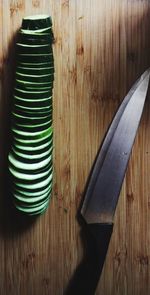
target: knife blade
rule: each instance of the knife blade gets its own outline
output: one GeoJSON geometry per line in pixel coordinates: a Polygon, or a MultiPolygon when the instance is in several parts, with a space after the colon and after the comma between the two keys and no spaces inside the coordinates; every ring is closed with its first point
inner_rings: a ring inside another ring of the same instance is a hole
{"type": "Polygon", "coordinates": [[[150,69],[147,69],[135,83],[122,102],[109,128],[97,157],[86,191],[80,214],[82,217],[84,222],[83,227],[83,232],[86,233],[87,244],[86,255],[78,268],[70,285],[72,290],[66,294],[71,294],[94,295],[103,267],[107,252],[113,229],[113,221],[116,208],[120,192],[127,167],[132,148],[140,121],[142,114],[149,84],[150,73],[150,69]]]}
{"type": "Polygon", "coordinates": [[[118,111],[109,129],[103,145],[99,154],[99,163],[98,168],[93,171],[93,177],[96,181],[91,181],[87,190],[81,211],[81,213],[87,223],[91,224],[94,223],[112,223],[118,199],[127,166],[128,161],[139,124],[143,109],[147,92],[149,81],[150,72],[148,69],[136,83],[125,98],[118,111]],[[90,187],[90,193],[88,192],[90,187]]]}
{"type": "Polygon", "coordinates": [[[87,186],[84,199],[84,203],[82,207],[81,213],[84,212],[87,200],[91,197],[91,194],[97,178],[99,172],[103,162],[105,158],[106,153],[111,141],[115,131],[117,127],[123,112],[124,112],[125,108],[127,105],[137,87],[146,76],[147,75],[147,71],[145,71],[143,75],[137,80],[131,88],[128,93],[123,100],[114,117],[107,132],[102,145],[100,149],[93,168],[91,176],[88,182],[88,186],[87,186]]]}

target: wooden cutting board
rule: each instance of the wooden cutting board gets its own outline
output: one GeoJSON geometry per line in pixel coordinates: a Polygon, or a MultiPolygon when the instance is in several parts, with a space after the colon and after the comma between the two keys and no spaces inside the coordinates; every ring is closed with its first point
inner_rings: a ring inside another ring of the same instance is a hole
{"type": "MultiPolygon", "coordinates": [[[[0,183],[0,295],[63,295],[66,287],[83,255],[83,243],[80,237],[80,229],[76,216],[90,170],[100,144],[115,111],[126,93],[134,81],[150,65],[150,2],[145,0],[61,0],[42,1],[38,0],[0,0],[0,183]],[[15,50],[14,45],[16,33],[24,16],[35,14],[44,13],[52,15],[54,27],[55,41],[54,47],[55,63],[54,112],[54,183],[53,196],[47,213],[33,221],[16,216],[13,212],[7,190],[6,170],[7,166],[7,152],[9,144],[9,132],[10,114],[15,66],[15,50]]],[[[96,294],[100,295],[146,295],[150,294],[149,256],[150,252],[150,200],[149,196],[150,190],[150,103],[147,98],[146,104],[120,197],[115,218],[115,227],[103,273],[96,294]]]]}

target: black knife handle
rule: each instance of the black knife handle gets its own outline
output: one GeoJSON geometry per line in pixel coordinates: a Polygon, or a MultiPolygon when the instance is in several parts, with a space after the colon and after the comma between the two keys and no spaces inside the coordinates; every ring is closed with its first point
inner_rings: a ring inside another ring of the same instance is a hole
{"type": "Polygon", "coordinates": [[[65,294],[70,295],[94,295],[96,290],[97,286],[103,267],[105,259],[107,252],[113,229],[113,224],[86,224],[84,228],[84,234],[86,231],[86,242],[87,240],[86,254],[83,260],[75,272],[75,273],[65,294]]]}

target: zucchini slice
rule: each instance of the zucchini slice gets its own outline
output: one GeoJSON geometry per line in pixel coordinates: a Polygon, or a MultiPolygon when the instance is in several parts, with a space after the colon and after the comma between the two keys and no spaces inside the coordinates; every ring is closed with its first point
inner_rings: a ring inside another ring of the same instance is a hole
{"type": "Polygon", "coordinates": [[[31,68],[19,66],[16,68],[16,72],[18,72],[22,74],[33,75],[43,75],[50,74],[54,74],[54,67],[46,67],[34,68],[36,67],[31,68]]]}
{"type": "Polygon", "coordinates": [[[20,188],[16,189],[17,188],[13,188],[12,192],[14,193],[12,194],[18,194],[23,197],[28,198],[28,199],[34,197],[39,197],[43,195],[44,194],[49,193],[50,190],[51,192],[52,184],[51,182],[49,185],[50,186],[48,186],[42,190],[37,192],[30,191],[26,192],[20,188]]]}
{"type": "Polygon", "coordinates": [[[27,154],[22,152],[18,152],[18,150],[14,147],[12,147],[12,151],[16,157],[17,157],[23,160],[24,161],[28,162],[27,163],[31,161],[33,162],[33,161],[37,162],[42,159],[43,159],[48,156],[50,155],[51,156],[52,147],[50,147],[45,151],[41,153],[37,154],[27,154]]]}
{"type": "Polygon", "coordinates": [[[9,158],[9,162],[12,163],[13,166],[17,168],[19,168],[25,171],[26,170],[37,170],[42,168],[49,164],[51,160],[50,157],[48,157],[45,159],[37,163],[30,164],[28,163],[23,163],[16,159],[12,154],[10,151],[8,158],[9,158]]]}
{"type": "Polygon", "coordinates": [[[54,68],[54,63],[53,61],[49,62],[51,61],[47,62],[38,62],[34,63],[33,61],[31,62],[19,62],[18,60],[17,65],[17,67],[24,67],[29,69],[32,68],[38,68],[36,69],[45,68],[54,68]]]}
{"type": "Polygon", "coordinates": [[[53,86],[53,82],[49,81],[50,82],[36,82],[38,83],[34,82],[30,82],[16,79],[16,84],[15,82],[16,87],[20,87],[24,88],[29,87],[33,88],[38,89],[41,87],[51,87],[53,86]]]}
{"type": "Polygon", "coordinates": [[[39,107],[37,108],[43,107],[52,106],[52,99],[50,98],[48,98],[40,100],[24,99],[21,98],[17,96],[14,96],[14,100],[13,98],[14,103],[18,103],[17,104],[19,103],[20,106],[30,107],[34,107],[32,108],[37,107],[35,108],[39,107]]]}
{"type": "Polygon", "coordinates": [[[26,29],[31,30],[39,29],[52,26],[52,22],[51,17],[50,17],[47,15],[34,15],[32,16],[28,16],[23,18],[22,23],[22,29],[26,29]]]}
{"type": "Polygon", "coordinates": [[[52,132],[52,128],[50,127],[44,130],[45,131],[34,132],[32,133],[20,131],[16,129],[12,128],[12,131],[16,134],[20,136],[20,138],[26,138],[30,139],[30,137],[34,140],[42,139],[48,135],[50,135],[52,132]]]}
{"type": "Polygon", "coordinates": [[[49,203],[49,201],[47,201],[46,202],[45,202],[41,205],[37,207],[33,208],[26,208],[22,206],[20,206],[17,204],[15,203],[17,202],[13,202],[16,208],[21,211],[27,213],[31,213],[31,215],[35,214],[34,215],[38,212],[39,215],[39,211],[40,213],[42,209],[45,209],[45,207],[47,204],[47,202],[49,203]]]}
{"type": "Polygon", "coordinates": [[[54,78],[54,74],[38,75],[31,75],[23,74],[19,72],[16,72],[16,79],[18,80],[22,80],[22,78],[24,82],[28,82],[28,83],[32,82],[39,83],[44,82],[42,83],[49,82],[47,83],[53,82],[54,78]]]}
{"type": "Polygon", "coordinates": [[[40,89],[34,90],[27,90],[21,89],[16,87],[14,90],[14,95],[24,98],[28,98],[29,97],[33,99],[41,99],[49,97],[47,96],[52,96],[52,90],[38,90],[40,89]]]}
{"type": "Polygon", "coordinates": [[[48,142],[51,138],[53,133],[52,132],[49,136],[49,134],[47,135],[43,138],[37,139],[39,140],[31,139],[29,140],[20,138],[16,136],[13,137],[13,142],[20,144],[23,144],[25,148],[27,147],[31,147],[33,148],[37,146],[39,146],[48,142]]]}
{"type": "Polygon", "coordinates": [[[37,155],[41,154],[45,152],[50,148],[52,149],[53,147],[53,140],[49,141],[46,144],[38,146],[39,147],[30,148],[30,146],[27,150],[27,147],[25,150],[25,147],[19,144],[15,144],[14,146],[16,151],[21,152],[19,153],[24,153],[26,155],[37,155]]]}
{"type": "Polygon", "coordinates": [[[49,45],[51,44],[32,45],[28,45],[20,43],[16,43],[16,49],[18,54],[52,54],[53,50],[52,51],[52,46],[49,45]]]}
{"type": "Polygon", "coordinates": [[[37,154],[41,153],[50,147],[53,147],[53,140],[52,138],[50,139],[46,142],[38,144],[40,145],[34,146],[23,146],[25,145],[21,142],[15,142],[13,143],[16,149],[19,151],[23,152],[27,154],[37,154]]]}
{"type": "Polygon", "coordinates": [[[14,121],[12,124],[13,128],[16,128],[21,131],[29,132],[33,133],[34,132],[43,131],[43,130],[48,128],[50,125],[51,127],[52,121],[51,119],[47,124],[47,122],[42,124],[29,125],[25,124],[21,124],[17,123],[14,121]]]}
{"type": "Polygon", "coordinates": [[[30,181],[39,179],[48,175],[51,171],[51,169],[50,169],[45,172],[45,171],[38,174],[29,174],[21,173],[11,167],[9,167],[9,169],[11,173],[16,179],[20,179],[24,180],[25,179],[30,181]]]}
{"type": "Polygon", "coordinates": [[[25,116],[21,116],[21,115],[14,112],[12,112],[12,121],[13,119],[15,123],[24,124],[26,124],[26,126],[30,125],[43,124],[48,122],[46,121],[50,121],[52,118],[52,111],[50,115],[44,117],[40,117],[42,118],[36,116],[36,115],[31,117],[25,116]]]}
{"type": "Polygon", "coordinates": [[[14,106],[13,108],[13,112],[16,114],[28,117],[29,118],[36,117],[37,115],[40,120],[40,118],[42,119],[48,116],[52,116],[52,108],[46,112],[47,111],[41,111],[33,110],[35,111],[29,110],[31,111],[27,110],[24,110],[20,108],[18,108],[14,106]]]}
{"type": "Polygon", "coordinates": [[[36,197],[32,196],[27,196],[29,195],[25,196],[27,195],[23,196],[21,195],[17,192],[13,194],[15,199],[16,199],[25,203],[30,204],[38,202],[42,200],[43,200],[47,199],[47,195],[48,197],[51,191],[51,188],[48,188],[48,191],[46,193],[42,194],[39,196],[34,196],[36,197]]]}
{"type": "Polygon", "coordinates": [[[26,184],[22,183],[19,182],[15,183],[16,187],[24,189],[26,191],[36,191],[40,189],[41,190],[46,187],[51,183],[52,179],[52,174],[50,174],[47,178],[39,182],[32,184],[30,181],[30,184],[26,184]]]}
{"type": "Polygon", "coordinates": [[[40,35],[44,33],[50,33],[52,28],[52,26],[49,26],[49,27],[37,29],[30,30],[26,29],[22,29],[21,27],[20,32],[21,32],[25,34],[40,35]]]}
{"type": "Polygon", "coordinates": [[[22,44],[29,45],[43,45],[49,43],[51,45],[52,45],[54,41],[54,37],[52,32],[47,33],[38,35],[29,34],[25,34],[20,32],[18,35],[18,39],[17,42],[22,44]]]}
{"type": "Polygon", "coordinates": [[[46,54],[48,53],[44,54],[18,54],[17,58],[18,62],[22,63],[26,64],[24,63],[36,64],[51,63],[52,65],[54,61],[53,54],[51,53],[46,54]]]}
{"type": "Polygon", "coordinates": [[[28,201],[27,203],[25,199],[24,202],[22,199],[22,201],[15,197],[14,198],[15,202],[17,205],[22,207],[23,208],[36,208],[40,206],[46,202],[49,201],[49,194],[47,194],[44,198],[44,199],[37,201],[33,200],[35,201],[28,203],[28,201]]]}
{"type": "Polygon", "coordinates": [[[23,98],[25,97],[14,95],[13,98],[15,99],[26,103],[26,102],[30,104],[31,105],[32,103],[37,105],[39,106],[45,102],[48,101],[50,105],[51,104],[52,106],[52,96],[50,96],[43,98],[36,99],[36,98],[33,99],[29,97],[23,98]]]}

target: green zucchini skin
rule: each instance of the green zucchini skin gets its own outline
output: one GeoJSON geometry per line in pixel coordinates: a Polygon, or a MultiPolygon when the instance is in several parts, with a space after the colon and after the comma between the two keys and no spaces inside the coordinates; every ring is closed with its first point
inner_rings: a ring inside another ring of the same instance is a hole
{"type": "Polygon", "coordinates": [[[42,63],[40,64],[44,63],[48,63],[46,62],[53,64],[54,60],[53,58],[53,54],[49,53],[50,54],[18,54],[18,61],[24,63],[42,63]]]}
{"type": "Polygon", "coordinates": [[[36,30],[45,28],[53,26],[52,25],[52,21],[51,17],[50,17],[47,15],[38,15],[36,18],[32,16],[30,17],[31,16],[27,17],[24,17],[22,21],[22,29],[31,30],[36,30]]]}
{"type": "Polygon", "coordinates": [[[39,75],[39,76],[43,75],[54,74],[54,67],[45,67],[37,68],[31,67],[31,68],[20,66],[19,65],[16,69],[16,72],[23,74],[30,75],[39,75]]]}
{"type": "Polygon", "coordinates": [[[23,74],[19,72],[16,72],[16,80],[22,80],[23,78],[24,82],[29,82],[27,83],[33,82],[38,83],[53,82],[54,78],[54,75],[53,74],[43,75],[31,75],[23,74]]]}
{"type": "Polygon", "coordinates": [[[26,155],[39,155],[47,151],[48,151],[49,147],[52,148],[53,146],[53,141],[48,141],[46,144],[42,145],[39,146],[37,150],[37,147],[35,150],[35,148],[28,150],[24,148],[24,146],[17,144],[16,143],[15,148],[18,152],[23,153],[26,155]]]}
{"type": "Polygon", "coordinates": [[[15,96],[14,97],[13,102],[20,105],[21,106],[32,108],[34,109],[35,108],[40,108],[45,107],[52,106],[52,101],[51,97],[44,99],[40,100],[36,100],[35,102],[35,100],[27,99],[23,99],[19,97],[15,96]]]}
{"type": "Polygon", "coordinates": [[[39,35],[27,34],[25,34],[21,32],[18,35],[17,43],[18,42],[19,42],[26,45],[43,45],[48,43],[53,44],[54,42],[54,37],[52,32],[39,35]]]}
{"type": "Polygon", "coordinates": [[[24,98],[28,98],[28,97],[32,99],[41,99],[46,98],[50,96],[52,96],[52,89],[48,90],[39,90],[39,88],[38,88],[34,90],[25,90],[15,87],[14,90],[14,95],[24,98]]]}
{"type": "Polygon", "coordinates": [[[44,129],[49,127],[50,125],[51,127],[51,121],[47,123],[46,123],[42,125],[42,124],[32,126],[22,125],[24,124],[12,123],[12,125],[15,129],[16,128],[21,131],[30,132],[32,133],[33,132],[43,131],[44,129]]]}
{"type": "Polygon", "coordinates": [[[23,89],[28,89],[32,88],[39,89],[41,87],[47,87],[51,88],[53,85],[53,81],[43,82],[31,82],[24,80],[25,81],[21,80],[17,80],[16,78],[16,84],[15,82],[16,87],[21,87],[23,89]]]}
{"type": "Polygon", "coordinates": [[[52,54],[53,52],[52,46],[51,46],[48,44],[42,45],[44,44],[40,45],[29,45],[31,46],[27,45],[29,46],[26,45],[21,43],[17,43],[16,46],[16,52],[19,54],[52,54]]]}
{"type": "Polygon", "coordinates": [[[13,101],[11,117],[11,130],[12,142],[8,157],[8,166],[13,205],[21,212],[29,216],[39,215],[44,213],[48,207],[52,191],[53,179],[53,87],[55,75],[54,64],[53,49],[54,37],[52,27],[52,18],[46,15],[25,17],[22,21],[22,26],[19,32],[16,45],[16,67],[15,84],[13,94],[13,101]]]}
{"type": "Polygon", "coordinates": [[[42,124],[47,123],[47,122],[52,120],[52,112],[51,110],[50,114],[44,117],[39,118],[35,113],[35,116],[29,117],[24,114],[25,115],[21,115],[14,112],[12,112],[11,116],[11,120],[15,122],[15,123],[22,124],[26,125],[26,126],[30,125],[34,126],[38,124],[42,124]]]}

